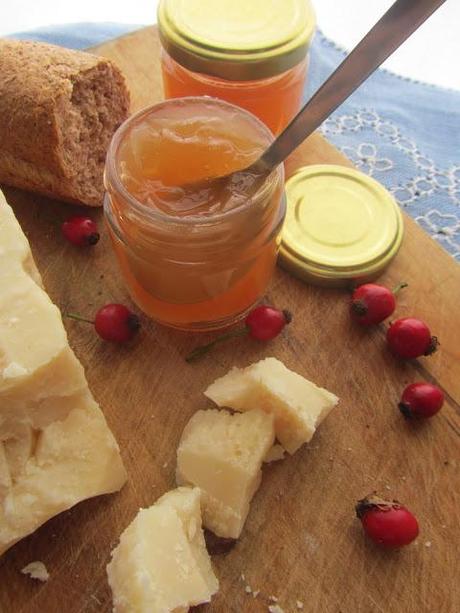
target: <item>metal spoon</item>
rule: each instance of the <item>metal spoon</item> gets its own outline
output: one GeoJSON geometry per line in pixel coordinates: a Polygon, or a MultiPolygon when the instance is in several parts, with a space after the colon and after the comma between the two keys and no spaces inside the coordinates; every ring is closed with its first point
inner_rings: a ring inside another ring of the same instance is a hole
{"type": "Polygon", "coordinates": [[[281,163],[344,101],[439,7],[443,4],[446,0],[397,0],[343,61],[330,77],[322,85],[283,131],[278,136],[258,159],[247,168],[222,177],[212,178],[207,181],[207,187],[211,189],[216,188],[230,194],[234,189],[241,194],[244,190],[246,196],[254,194],[269,174],[281,163]]]}

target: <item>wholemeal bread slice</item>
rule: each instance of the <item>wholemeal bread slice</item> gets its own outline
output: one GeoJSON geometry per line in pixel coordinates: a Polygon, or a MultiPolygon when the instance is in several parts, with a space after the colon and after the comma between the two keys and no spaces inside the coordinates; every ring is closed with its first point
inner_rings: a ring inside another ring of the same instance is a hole
{"type": "Polygon", "coordinates": [[[103,200],[103,172],[106,152],[113,133],[129,114],[129,95],[123,76],[118,68],[107,59],[86,53],[40,43],[0,39],[0,182],[70,202],[77,202],[92,206],[100,206],[103,200]]]}

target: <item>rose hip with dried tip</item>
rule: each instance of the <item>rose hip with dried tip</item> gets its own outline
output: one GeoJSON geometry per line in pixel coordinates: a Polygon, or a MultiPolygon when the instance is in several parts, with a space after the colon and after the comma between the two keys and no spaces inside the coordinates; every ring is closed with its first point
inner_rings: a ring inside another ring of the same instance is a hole
{"type": "Polygon", "coordinates": [[[352,316],[361,325],[366,326],[380,323],[394,312],[396,304],[395,295],[402,289],[407,287],[408,283],[401,283],[392,290],[384,286],[377,284],[370,283],[359,286],[355,289],[353,293],[350,307],[352,316]]]}
{"type": "Polygon", "coordinates": [[[104,306],[97,311],[94,321],[87,319],[76,314],[68,313],[66,317],[93,324],[98,335],[103,339],[110,342],[120,343],[124,343],[131,340],[140,328],[140,322],[138,316],[132,312],[125,306],[121,304],[112,303],[104,306]]]}
{"type": "Polygon", "coordinates": [[[93,246],[98,242],[100,237],[96,223],[90,217],[74,216],[65,221],[62,225],[62,232],[66,239],[73,244],[80,247],[89,246],[93,246]]]}
{"type": "Polygon", "coordinates": [[[393,354],[405,359],[411,359],[423,356],[428,356],[435,352],[439,344],[437,337],[431,335],[430,328],[422,321],[415,318],[403,318],[391,323],[387,331],[387,342],[393,354]]]}
{"type": "Polygon", "coordinates": [[[245,320],[245,327],[231,331],[218,337],[211,342],[205,345],[197,347],[185,358],[187,362],[191,362],[201,357],[215,345],[231,338],[247,336],[260,341],[268,341],[278,336],[285,326],[291,322],[292,316],[290,312],[286,310],[280,310],[267,305],[261,305],[252,309],[247,316],[245,320]]]}
{"type": "Polygon", "coordinates": [[[290,312],[286,310],[280,310],[270,306],[265,305],[261,305],[251,310],[245,319],[245,323],[248,330],[248,335],[257,340],[265,341],[270,340],[278,336],[285,326],[291,322],[292,316],[290,312]]]}
{"type": "Polygon", "coordinates": [[[401,413],[407,418],[429,418],[436,414],[442,407],[444,400],[444,395],[441,389],[435,385],[424,382],[417,382],[409,385],[404,389],[399,406],[401,413]]]}
{"type": "Polygon", "coordinates": [[[102,339],[113,342],[122,343],[131,340],[140,327],[139,317],[130,311],[127,307],[121,304],[108,304],[97,311],[94,324],[96,331],[102,339]]]}
{"type": "Polygon", "coordinates": [[[383,547],[392,549],[402,547],[408,545],[416,539],[419,533],[419,528],[417,520],[413,514],[405,507],[395,500],[389,501],[382,499],[376,495],[372,494],[359,501],[355,508],[357,516],[361,521],[365,534],[375,543],[383,547]]]}

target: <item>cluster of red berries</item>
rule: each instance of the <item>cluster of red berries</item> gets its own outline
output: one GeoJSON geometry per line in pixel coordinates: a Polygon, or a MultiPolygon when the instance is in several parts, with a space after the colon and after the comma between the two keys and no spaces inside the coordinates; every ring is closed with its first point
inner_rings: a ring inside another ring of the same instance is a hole
{"type": "MultiPolygon", "coordinates": [[[[356,506],[356,513],[362,524],[364,531],[373,542],[387,548],[397,548],[407,545],[417,538],[419,531],[417,519],[409,510],[396,501],[386,501],[373,494],[359,501],[356,506]]],[[[433,336],[425,322],[415,318],[401,318],[391,323],[386,334],[387,343],[392,353],[398,357],[408,359],[431,355],[436,350],[438,343],[437,338],[433,336]]],[[[370,283],[356,288],[352,295],[351,312],[354,319],[362,325],[367,326],[380,323],[393,314],[396,306],[395,295],[408,284],[402,283],[392,291],[381,285],[370,283]]],[[[404,390],[398,406],[405,418],[430,418],[441,409],[444,399],[443,391],[431,383],[417,382],[408,385],[404,390]]]]}
{"type": "MultiPolygon", "coordinates": [[[[438,343],[437,338],[431,335],[429,328],[423,321],[413,318],[402,318],[391,323],[387,331],[386,339],[389,347],[393,354],[404,359],[410,359],[430,355],[436,350],[438,343]]],[[[402,283],[393,290],[377,284],[369,283],[360,286],[353,291],[350,308],[353,318],[362,325],[367,326],[380,323],[393,314],[396,306],[395,296],[402,288],[407,287],[407,283],[402,283]]],[[[444,401],[443,392],[436,386],[422,381],[408,385],[404,390],[399,407],[405,418],[418,417],[425,418],[430,417],[439,411],[444,401]]]]}
{"type": "MultiPolygon", "coordinates": [[[[391,351],[397,356],[404,359],[410,359],[430,355],[436,351],[438,344],[437,338],[433,336],[425,322],[415,318],[402,318],[391,323],[387,332],[387,342],[391,351]]],[[[402,283],[393,290],[377,284],[370,283],[359,286],[353,293],[351,303],[351,312],[354,319],[362,325],[367,326],[381,323],[394,312],[396,305],[395,296],[402,288],[407,287],[407,283],[402,283]]]]}

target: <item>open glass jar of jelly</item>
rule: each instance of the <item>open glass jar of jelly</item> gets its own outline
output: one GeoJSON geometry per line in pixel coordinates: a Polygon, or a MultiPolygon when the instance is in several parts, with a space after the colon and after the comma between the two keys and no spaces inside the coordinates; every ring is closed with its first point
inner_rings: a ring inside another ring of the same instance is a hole
{"type": "Polygon", "coordinates": [[[158,11],[158,25],[162,48],[162,69],[165,98],[204,95],[217,97],[242,107],[256,115],[276,134],[286,126],[300,108],[305,81],[308,59],[308,51],[315,26],[315,16],[309,0],[178,0],[160,0],[158,11]]]}
{"type": "Polygon", "coordinates": [[[273,272],[280,242],[280,233],[285,214],[284,171],[281,166],[269,175],[254,195],[248,196],[243,185],[226,198],[205,179],[221,176],[246,167],[257,158],[274,137],[262,122],[245,110],[216,99],[194,97],[170,100],[145,109],[129,118],[116,132],[108,152],[105,173],[106,196],[104,210],[115,252],[125,281],[132,298],[143,311],[160,323],[185,330],[210,330],[229,325],[244,316],[265,291],[273,272]]]}

